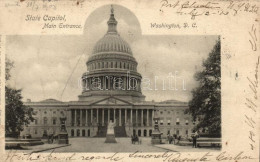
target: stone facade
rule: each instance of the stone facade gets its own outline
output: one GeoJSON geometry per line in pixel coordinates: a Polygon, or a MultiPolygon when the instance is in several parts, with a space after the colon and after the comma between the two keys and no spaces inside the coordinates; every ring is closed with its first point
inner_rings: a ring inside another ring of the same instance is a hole
{"type": "Polygon", "coordinates": [[[61,102],[56,100],[50,99],[39,102],[26,102],[26,105],[34,108],[35,115],[34,116],[36,120],[26,127],[22,134],[30,134],[34,137],[42,137],[44,133],[51,134],[58,133],[60,126],[60,122],[59,118],[63,116],[67,116],[66,126],[70,137],[84,136],[89,137],[93,137],[97,135],[98,127],[107,125],[109,120],[115,121],[117,126],[122,126],[125,128],[127,136],[131,136],[135,132],[141,136],[150,136],[154,123],[152,119],[156,114],[160,119],[159,128],[165,137],[168,133],[173,134],[178,134],[182,136],[190,135],[195,123],[192,121],[190,116],[184,113],[184,110],[188,108],[187,103],[175,101],[155,102],[148,102],[132,103],[112,96],[104,99],[98,100],[95,102],[82,102],[78,101],[72,102],[61,102]]]}
{"type": "Polygon", "coordinates": [[[107,125],[110,119],[114,122],[119,131],[126,132],[120,136],[130,136],[135,133],[140,136],[150,136],[153,129],[153,119],[155,116],[160,117],[159,127],[164,137],[169,133],[183,136],[190,135],[195,123],[192,122],[189,115],[184,114],[184,110],[188,108],[187,103],[172,100],[161,102],[151,102],[145,101],[145,97],[141,91],[141,84],[142,76],[137,71],[137,62],[133,56],[132,51],[128,43],[121,38],[117,31],[117,22],[115,18],[113,9],[111,9],[110,19],[108,21],[108,30],[104,37],[97,42],[90,57],[86,63],[88,71],[82,75],[82,82],[83,90],[78,101],[63,102],[52,99],[48,99],[40,102],[26,102],[25,104],[33,108],[35,112],[35,122],[31,123],[21,134],[30,134],[34,137],[41,137],[45,134],[55,134],[59,132],[60,116],[67,116],[66,126],[70,137],[74,137],[83,136],[87,137],[102,136],[102,131],[107,125]]]}

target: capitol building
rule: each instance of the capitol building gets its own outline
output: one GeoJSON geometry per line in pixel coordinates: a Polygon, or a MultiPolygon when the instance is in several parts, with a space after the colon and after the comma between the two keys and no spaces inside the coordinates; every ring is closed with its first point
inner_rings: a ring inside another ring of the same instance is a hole
{"type": "Polygon", "coordinates": [[[115,123],[114,131],[116,137],[129,137],[134,134],[144,137],[150,137],[154,127],[153,117],[160,117],[159,126],[160,131],[164,137],[169,133],[184,136],[190,135],[195,124],[190,115],[184,113],[188,107],[188,103],[174,100],[169,100],[161,102],[146,101],[141,89],[142,75],[137,70],[138,63],[128,43],[121,38],[117,30],[117,21],[115,17],[113,9],[111,9],[110,19],[107,22],[108,28],[107,32],[95,45],[92,53],[86,63],[87,68],[87,72],[82,75],[82,92],[78,97],[78,101],[63,102],[53,99],[48,99],[38,102],[28,101],[24,104],[34,109],[34,116],[35,120],[28,125],[20,135],[29,134],[33,137],[43,137],[44,135],[57,134],[60,129],[60,117],[66,117],[66,127],[69,137],[105,137],[108,123],[111,121],[115,123]]]}

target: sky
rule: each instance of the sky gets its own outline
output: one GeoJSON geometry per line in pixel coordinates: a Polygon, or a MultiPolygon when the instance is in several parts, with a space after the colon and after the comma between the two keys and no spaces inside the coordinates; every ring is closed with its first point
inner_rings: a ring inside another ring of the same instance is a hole
{"type": "MultiPolygon", "coordinates": [[[[39,101],[51,98],[63,101],[76,101],[83,90],[79,86],[79,82],[83,73],[87,71],[86,62],[92,53],[92,50],[96,42],[103,37],[107,30],[107,22],[109,18],[110,10],[110,6],[106,5],[97,9],[86,19],[83,35],[57,36],[58,35],[47,36],[26,36],[7,36],[6,49],[7,58],[14,62],[14,67],[11,71],[11,79],[7,84],[13,88],[22,89],[23,100],[30,99],[33,101],[39,101]]],[[[194,79],[194,74],[198,71],[202,70],[202,62],[207,58],[209,53],[213,48],[219,36],[171,35],[142,35],[142,33],[139,22],[133,13],[124,7],[115,5],[114,8],[115,17],[118,22],[117,28],[120,36],[130,44],[134,56],[138,63],[137,69],[143,78],[150,79],[150,90],[143,89],[143,93],[146,97],[147,102],[153,100],[158,102],[171,99],[183,101],[189,101],[191,98],[191,92],[198,84],[194,79]],[[169,73],[176,74],[179,79],[176,81],[178,90],[169,90],[168,85],[168,79],[169,73]],[[163,91],[163,79],[167,89],[163,91]],[[183,79],[185,82],[185,90],[182,89],[183,79]]]]}

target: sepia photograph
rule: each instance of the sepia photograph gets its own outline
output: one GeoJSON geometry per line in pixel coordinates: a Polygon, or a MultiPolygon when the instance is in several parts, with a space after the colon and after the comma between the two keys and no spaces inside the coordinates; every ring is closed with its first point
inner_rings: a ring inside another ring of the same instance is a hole
{"type": "MultiPolygon", "coordinates": [[[[5,150],[15,150],[22,153],[45,153],[52,152],[56,153],[77,152],[87,153],[92,152],[98,153],[113,152],[163,152],[167,151],[178,152],[220,152],[222,148],[222,140],[221,65],[221,35],[189,35],[185,34],[171,35],[144,35],[139,21],[134,12],[123,6],[115,4],[108,4],[95,9],[85,20],[84,26],[67,24],[66,15],[57,15],[47,14],[43,16],[35,14],[27,14],[25,21],[36,21],[41,19],[44,23],[42,29],[47,30],[54,28],[83,28],[83,34],[73,35],[6,35],[5,80],[5,150]]],[[[170,24],[158,22],[151,22],[150,27],[166,30],[188,24],[170,24]]]]}

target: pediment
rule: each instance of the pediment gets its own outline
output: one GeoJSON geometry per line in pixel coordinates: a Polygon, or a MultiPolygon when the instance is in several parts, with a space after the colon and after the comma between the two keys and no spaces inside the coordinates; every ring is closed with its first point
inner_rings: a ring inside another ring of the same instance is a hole
{"type": "Polygon", "coordinates": [[[108,97],[110,98],[103,99],[98,101],[92,104],[95,105],[132,105],[132,104],[128,102],[121,99],[119,99],[112,97],[108,97]]]}

